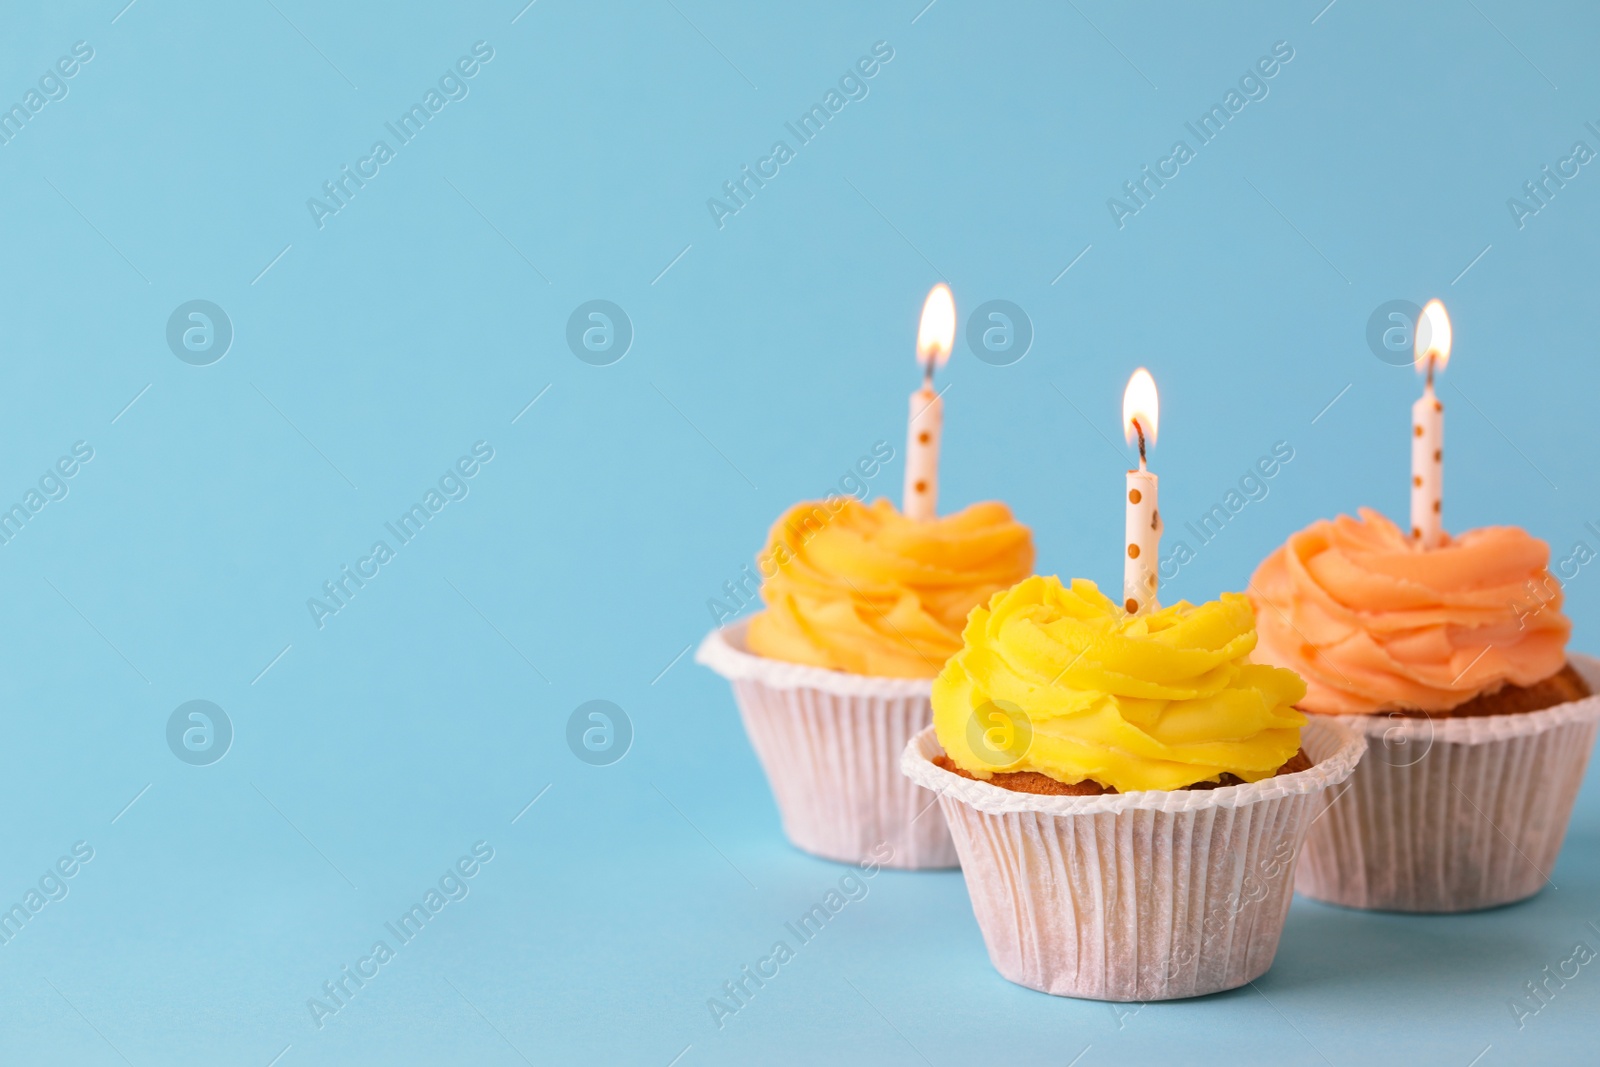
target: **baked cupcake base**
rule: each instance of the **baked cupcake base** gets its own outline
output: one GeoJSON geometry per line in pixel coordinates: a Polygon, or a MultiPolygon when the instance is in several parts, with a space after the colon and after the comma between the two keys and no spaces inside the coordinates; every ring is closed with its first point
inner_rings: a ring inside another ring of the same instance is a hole
{"type": "MultiPolygon", "coordinates": [[[[1399,713],[1314,717],[1314,722],[1337,721],[1367,737],[1371,751],[1307,837],[1295,886],[1308,897],[1352,908],[1409,912],[1461,912],[1503,905],[1531,897],[1549,883],[1600,722],[1600,696],[1588,696],[1533,711],[1426,718],[1399,713]]],[[[1600,660],[1573,654],[1568,661],[1591,691],[1600,689],[1600,660]]],[[[1550,684],[1571,688],[1571,679],[1550,684]]]]}
{"type": "MultiPolygon", "coordinates": [[[[1118,791],[1091,780],[1074,783],[1064,783],[1038,772],[996,772],[986,779],[980,779],[957,766],[948,755],[940,754],[932,759],[936,766],[970,780],[980,780],[1011,791],[1056,796],[1085,796],[1116,795],[1118,791]]],[[[1274,773],[1278,776],[1308,769],[1314,764],[1303,748],[1274,773]]],[[[1230,773],[1223,773],[1216,782],[1197,782],[1183,789],[1205,790],[1245,784],[1242,779],[1230,773]]]]}
{"type": "Polygon", "coordinates": [[[750,653],[745,642],[746,620],[709,633],[696,652],[696,660],[730,680],[747,733],[771,785],[787,837],[796,847],[827,859],[850,863],[872,862],[903,869],[950,868],[958,863],[950,833],[928,796],[899,773],[899,757],[912,737],[931,723],[931,679],[875,678],[768,659],[750,653]],[[889,859],[882,859],[883,844],[893,850],[889,859]]]}
{"type": "Polygon", "coordinates": [[[1344,724],[1319,720],[1306,727],[1302,738],[1314,767],[1243,786],[1088,796],[1051,796],[1010,790],[944,770],[933,761],[942,753],[932,728],[922,731],[907,746],[900,765],[907,777],[935,793],[950,827],[979,926],[995,969],[1014,983],[1053,994],[1109,1001],[1150,1001],[1203,995],[1242,986],[1270,968],[1291,899],[1296,853],[1309,825],[1323,809],[1323,791],[1349,777],[1366,746],[1365,738],[1344,724]]]}
{"type": "Polygon", "coordinates": [[[1500,714],[1522,714],[1589,697],[1593,689],[1569,661],[1560,671],[1530,686],[1506,685],[1492,692],[1481,694],[1462,704],[1445,712],[1427,712],[1415,709],[1397,709],[1396,713],[1406,717],[1438,719],[1476,717],[1500,714]]]}

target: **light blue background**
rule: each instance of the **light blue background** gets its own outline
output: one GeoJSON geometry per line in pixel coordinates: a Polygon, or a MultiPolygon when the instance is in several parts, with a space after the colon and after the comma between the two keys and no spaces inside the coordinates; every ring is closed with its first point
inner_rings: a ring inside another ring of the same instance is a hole
{"type": "MultiPolygon", "coordinates": [[[[1446,299],[1458,339],[1447,377],[1446,524],[1521,523],[1565,553],[1600,513],[1593,489],[1598,177],[1587,167],[1519,231],[1505,201],[1600,121],[1593,8],[1490,0],[1390,5],[1351,0],[1193,6],[1109,1],[997,6],[957,0],[771,5],[498,0],[447,5],[100,0],[6,7],[0,32],[0,103],[16,100],[79,39],[95,57],[0,153],[0,498],[9,506],[79,439],[95,457],[0,553],[2,749],[0,899],[9,904],[79,839],[96,857],[0,953],[0,1059],[12,1064],[561,1063],[1069,1063],[1535,1063],[1588,1054],[1600,983],[1589,967],[1519,1032],[1507,1001],[1581,939],[1600,947],[1600,797],[1589,783],[1550,890],[1520,906],[1455,919],[1384,917],[1295,902],[1276,964],[1259,989],[1118,1014],[1010,986],[989,967],[958,873],[886,873],[720,1032],[705,1003],[841,873],[788,847],[725,684],[682,653],[709,628],[706,602],[747,563],[786,504],[821,492],[879,438],[902,447],[916,313],[931,283],[949,280],[963,314],[993,298],[1025,307],[1038,336],[1021,363],[989,367],[961,343],[947,371],[944,504],[999,497],[1036,531],[1040,570],[1117,581],[1125,452],[1116,436],[1121,388],[1135,364],[1152,367],[1165,409],[1155,461],[1171,526],[1207,510],[1278,440],[1296,458],[1165,591],[1193,599],[1240,587],[1262,554],[1310,520],[1367,504],[1404,517],[1413,374],[1368,351],[1367,316],[1386,299],[1446,299]],[[320,1031],[305,1005],[477,840],[496,850],[471,887],[320,1031]],[[320,631],[305,605],[478,440],[496,451],[469,488],[320,631]],[[1281,39],[1295,59],[1120,231],[1105,203],[1281,39]],[[720,231],[705,203],[881,39],[895,58],[720,231]],[[480,39],[495,58],[320,231],[305,204],[480,39]],[[580,363],[563,340],[571,310],[596,297],[624,306],[637,331],[630,353],[607,368],[580,363]],[[566,748],[567,715],[592,697],[626,708],[637,737],[621,763],[592,768],[566,748]],[[167,716],[191,698],[221,704],[237,733],[221,763],[187,766],[165,746],[167,716]],[[188,366],[164,342],[168,314],[197,297],[225,307],[237,336],[220,363],[188,366]]],[[[1577,649],[1600,649],[1600,569],[1568,583],[1577,649]]],[[[873,487],[898,496],[898,460],[873,487]]]]}

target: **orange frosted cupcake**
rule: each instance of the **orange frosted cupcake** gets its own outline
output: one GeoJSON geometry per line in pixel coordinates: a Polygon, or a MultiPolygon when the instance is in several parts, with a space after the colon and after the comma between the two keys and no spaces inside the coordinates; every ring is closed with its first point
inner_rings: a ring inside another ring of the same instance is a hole
{"type": "Polygon", "coordinates": [[[1308,895],[1348,906],[1407,911],[1460,911],[1506,903],[1533,895],[1549,880],[1593,742],[1600,701],[1589,696],[1596,663],[1566,653],[1570,630],[1545,543],[1516,527],[1489,527],[1446,538],[1440,547],[1424,549],[1381,514],[1363,509],[1358,517],[1319,521],[1294,535],[1260,565],[1249,587],[1258,615],[1259,659],[1300,673],[1308,688],[1299,708],[1313,714],[1341,717],[1366,732],[1374,746],[1344,794],[1312,832],[1297,884],[1308,895]]]}
{"type": "Polygon", "coordinates": [[[1535,710],[1589,693],[1568,665],[1565,648],[1572,625],[1561,611],[1562,593],[1547,570],[1549,546],[1517,527],[1487,527],[1447,540],[1443,547],[1422,551],[1393,522],[1366,508],[1357,519],[1346,516],[1320,521],[1297,533],[1260,565],[1250,585],[1258,607],[1261,655],[1269,662],[1296,670],[1308,684],[1302,709],[1325,714],[1371,714],[1395,711],[1435,716],[1535,710]]]}
{"type": "Polygon", "coordinates": [[[701,645],[696,659],[730,679],[749,736],[773,788],[787,836],[797,847],[828,858],[855,863],[870,858],[898,867],[949,867],[957,863],[949,832],[937,814],[925,815],[927,801],[895,768],[908,739],[931,722],[930,685],[948,657],[961,648],[961,629],[970,610],[1029,574],[1035,557],[1031,534],[1002,503],[984,502],[942,518],[910,520],[884,498],[867,505],[848,497],[798,503],[775,523],[757,560],[765,609],[749,620],[715,630],[701,645]],[[893,858],[880,861],[886,843],[893,858]]]}

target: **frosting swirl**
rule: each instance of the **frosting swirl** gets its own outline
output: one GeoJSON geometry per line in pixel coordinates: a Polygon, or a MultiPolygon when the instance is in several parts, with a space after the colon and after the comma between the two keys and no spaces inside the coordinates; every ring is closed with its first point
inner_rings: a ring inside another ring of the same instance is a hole
{"type": "Polygon", "coordinates": [[[1089,581],[1034,576],[1001,593],[969,616],[962,650],[949,660],[932,687],[934,723],[939,742],[957,766],[981,779],[1001,771],[1037,771],[1069,785],[1088,780],[1120,791],[1181,788],[1231,772],[1249,783],[1271,776],[1298,751],[1304,716],[1294,709],[1305,688],[1292,672],[1248,661],[1257,640],[1251,608],[1243,595],[1230,593],[1198,606],[1180,602],[1147,615],[1130,616],[1089,581]]]}
{"type": "Polygon", "coordinates": [[[1448,538],[1442,547],[1424,551],[1382,514],[1362,508],[1360,516],[1321,520],[1293,535],[1260,565],[1251,583],[1251,597],[1257,608],[1261,659],[1296,670],[1307,682],[1304,710],[1333,714],[1370,713],[1395,709],[1445,711],[1507,684],[1528,687],[1562,668],[1571,624],[1561,611],[1562,591],[1547,570],[1549,552],[1546,543],[1515,527],[1486,527],[1448,538]]]}
{"type": "Polygon", "coordinates": [[[750,650],[761,656],[857,674],[884,677],[931,678],[960,646],[960,630],[969,610],[1031,572],[1034,556],[1032,536],[1003,503],[977,503],[958,513],[928,521],[909,520],[883,497],[866,506],[851,497],[796,504],[772,526],[766,551],[757,557],[766,609],[751,620],[747,639],[750,650]]]}

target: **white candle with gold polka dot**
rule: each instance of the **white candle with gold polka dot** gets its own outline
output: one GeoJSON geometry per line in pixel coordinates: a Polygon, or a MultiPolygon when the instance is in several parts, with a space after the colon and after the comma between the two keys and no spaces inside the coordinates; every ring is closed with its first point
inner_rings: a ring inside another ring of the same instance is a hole
{"type": "Polygon", "coordinates": [[[1411,441],[1412,446],[1411,521],[1413,538],[1425,549],[1440,547],[1444,540],[1442,521],[1442,475],[1443,411],[1434,389],[1434,378],[1447,364],[1452,342],[1451,325],[1443,304],[1436,299],[1427,304],[1418,320],[1414,350],[1418,367],[1427,377],[1423,395],[1412,408],[1411,441]]]}
{"type": "Polygon", "coordinates": [[[911,395],[904,503],[904,512],[908,517],[922,521],[936,518],[938,483],[937,478],[940,440],[942,429],[942,399],[929,385],[911,395]]]}
{"type": "Polygon", "coordinates": [[[1124,586],[1125,608],[1130,614],[1144,614],[1159,608],[1157,569],[1161,528],[1157,496],[1158,478],[1141,464],[1140,469],[1127,471],[1127,502],[1125,528],[1125,559],[1124,586]]]}
{"type": "Polygon", "coordinates": [[[922,522],[936,518],[938,490],[938,465],[942,427],[942,399],[933,388],[933,372],[947,362],[953,345],[956,321],[953,297],[947,285],[939,283],[929,293],[922,312],[917,341],[917,357],[924,370],[924,385],[911,395],[903,507],[905,515],[922,522]]]}
{"type": "Polygon", "coordinates": [[[1159,402],[1153,378],[1145,368],[1139,368],[1130,379],[1124,395],[1123,418],[1125,434],[1130,444],[1137,440],[1140,456],[1138,469],[1127,472],[1124,550],[1124,608],[1131,615],[1145,614],[1159,609],[1157,572],[1162,524],[1159,511],[1157,476],[1146,468],[1146,449],[1155,442],[1159,412],[1159,402]]]}

